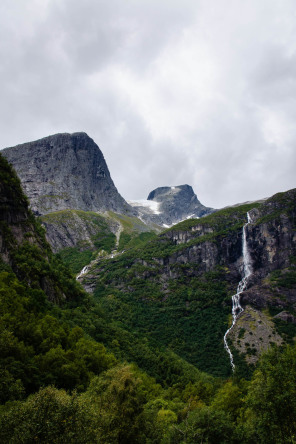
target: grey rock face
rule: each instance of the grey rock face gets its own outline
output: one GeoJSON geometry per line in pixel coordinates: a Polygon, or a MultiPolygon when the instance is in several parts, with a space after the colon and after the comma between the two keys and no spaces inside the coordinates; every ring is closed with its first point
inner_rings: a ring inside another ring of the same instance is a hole
{"type": "Polygon", "coordinates": [[[65,133],[51,136],[35,141],[4,149],[2,153],[13,166],[21,180],[22,186],[29,199],[32,210],[37,216],[60,210],[69,209],[77,209],[87,211],[104,211],[108,210],[125,214],[132,214],[133,210],[121,196],[118,192],[111,178],[106,162],[100,149],[88,135],[84,133],[69,134],[65,133]]]}
{"type": "Polygon", "coordinates": [[[89,250],[94,251],[99,249],[95,246],[96,242],[112,233],[116,235],[121,225],[115,220],[93,212],[84,212],[80,210],[65,210],[42,216],[40,219],[46,230],[46,237],[54,253],[66,248],[78,246],[80,251],[89,250]]]}
{"type": "Polygon", "coordinates": [[[180,186],[166,187],[160,187],[150,192],[147,199],[147,204],[151,203],[152,209],[145,205],[146,206],[137,205],[136,208],[143,220],[161,225],[172,225],[189,218],[196,218],[201,217],[214,211],[212,208],[208,208],[201,204],[191,186],[187,185],[178,185],[180,186]],[[153,209],[153,203],[155,204],[153,209]]]}

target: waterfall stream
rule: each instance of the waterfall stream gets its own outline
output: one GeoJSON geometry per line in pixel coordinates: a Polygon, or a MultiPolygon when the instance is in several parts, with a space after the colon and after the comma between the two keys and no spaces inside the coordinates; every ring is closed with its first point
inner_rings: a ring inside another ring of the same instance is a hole
{"type": "Polygon", "coordinates": [[[86,274],[90,265],[90,264],[88,265],[83,267],[83,268],[76,277],[76,280],[79,280],[82,275],[86,274]]]}
{"type": "Polygon", "coordinates": [[[243,227],[242,247],[243,263],[243,269],[242,278],[238,285],[236,294],[232,296],[232,323],[230,327],[226,332],[224,336],[224,346],[230,357],[230,361],[233,372],[235,368],[233,360],[233,356],[227,343],[227,337],[229,333],[232,329],[236,323],[238,316],[242,313],[243,309],[240,303],[240,297],[241,293],[245,290],[247,285],[248,279],[252,273],[252,269],[251,260],[248,248],[246,236],[246,228],[249,223],[251,223],[251,219],[249,213],[247,213],[247,223],[243,227]]]}

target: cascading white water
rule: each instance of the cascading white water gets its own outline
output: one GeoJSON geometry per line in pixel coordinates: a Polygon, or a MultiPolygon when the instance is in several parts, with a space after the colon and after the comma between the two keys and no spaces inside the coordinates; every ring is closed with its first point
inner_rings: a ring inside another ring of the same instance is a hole
{"type": "Polygon", "coordinates": [[[249,223],[251,223],[251,219],[249,213],[247,213],[247,223],[243,227],[242,249],[243,259],[243,276],[241,280],[238,285],[236,294],[232,296],[232,324],[226,332],[224,336],[224,346],[230,357],[230,362],[233,371],[235,367],[233,360],[233,356],[227,343],[227,337],[229,333],[232,329],[236,323],[238,316],[242,313],[243,309],[240,303],[240,297],[241,293],[245,290],[247,285],[248,279],[252,273],[252,269],[251,260],[248,248],[246,236],[246,228],[249,223]]]}
{"type": "Polygon", "coordinates": [[[84,266],[82,270],[80,272],[76,277],[76,280],[80,280],[78,279],[83,275],[87,273],[89,266],[89,265],[85,266],[84,266]]]}

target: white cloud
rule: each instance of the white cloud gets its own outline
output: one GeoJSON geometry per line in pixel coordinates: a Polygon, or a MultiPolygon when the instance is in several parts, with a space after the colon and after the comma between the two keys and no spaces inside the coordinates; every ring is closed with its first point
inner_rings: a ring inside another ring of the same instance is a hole
{"type": "Polygon", "coordinates": [[[2,0],[0,7],[0,73],[1,95],[0,112],[1,148],[59,132],[85,131],[94,139],[103,151],[116,186],[125,198],[135,199],[144,198],[156,186],[191,184],[203,204],[216,207],[266,196],[295,186],[295,150],[296,36],[295,3],[291,0],[235,0],[170,0],[125,0],[87,0],[83,2],[76,0],[2,0]]]}

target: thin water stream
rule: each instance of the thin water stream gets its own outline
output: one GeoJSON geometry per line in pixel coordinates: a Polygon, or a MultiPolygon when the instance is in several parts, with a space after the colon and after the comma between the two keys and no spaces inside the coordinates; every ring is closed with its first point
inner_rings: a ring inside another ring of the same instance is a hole
{"type": "Polygon", "coordinates": [[[227,343],[227,337],[229,333],[232,329],[236,323],[238,316],[244,311],[240,303],[240,296],[242,292],[246,289],[247,283],[249,278],[252,273],[252,267],[250,255],[248,248],[246,236],[246,228],[251,221],[249,213],[247,213],[247,223],[243,227],[242,249],[243,259],[243,275],[241,280],[238,285],[236,294],[232,296],[232,323],[230,327],[226,332],[224,336],[224,346],[230,357],[230,361],[233,372],[235,367],[232,353],[227,343]]]}

